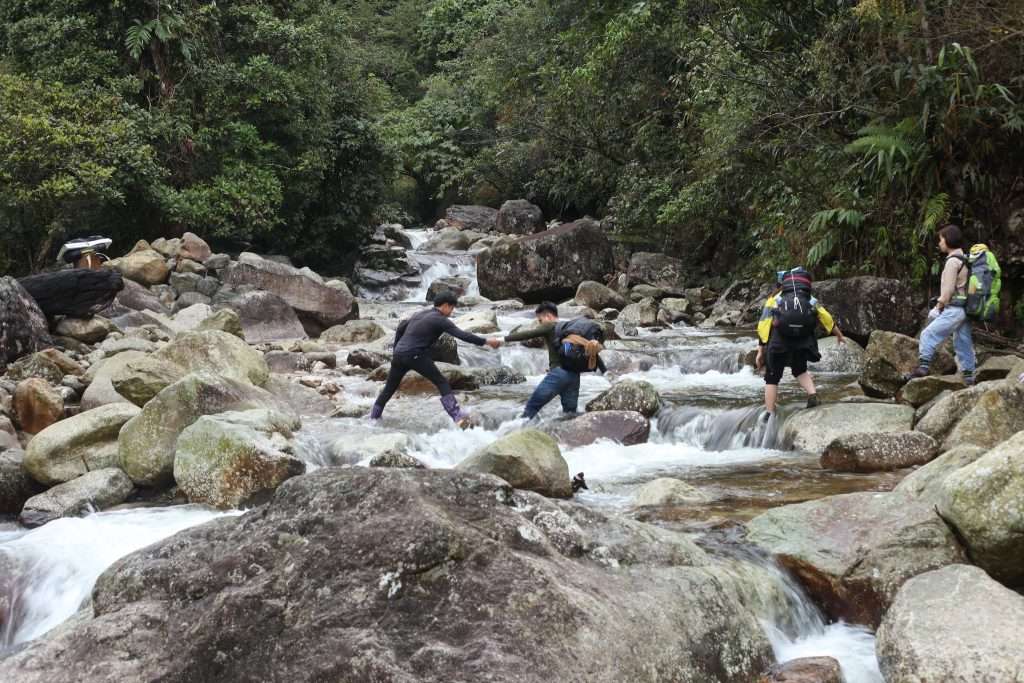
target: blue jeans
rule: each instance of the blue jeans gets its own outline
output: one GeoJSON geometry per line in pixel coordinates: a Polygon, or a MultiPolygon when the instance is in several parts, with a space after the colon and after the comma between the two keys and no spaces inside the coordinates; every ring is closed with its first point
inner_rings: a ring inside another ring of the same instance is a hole
{"type": "Polygon", "coordinates": [[[567,413],[575,413],[577,409],[580,384],[580,374],[568,371],[562,368],[552,368],[535,390],[528,401],[524,410],[523,417],[532,418],[538,414],[543,407],[553,399],[556,395],[560,396],[563,411],[567,413]]]}
{"type": "Polygon", "coordinates": [[[931,321],[921,334],[919,345],[919,355],[923,365],[929,365],[937,349],[950,335],[954,335],[954,345],[955,353],[961,369],[966,374],[973,374],[976,366],[976,362],[972,336],[972,323],[967,319],[964,307],[946,306],[938,317],[931,321]]]}

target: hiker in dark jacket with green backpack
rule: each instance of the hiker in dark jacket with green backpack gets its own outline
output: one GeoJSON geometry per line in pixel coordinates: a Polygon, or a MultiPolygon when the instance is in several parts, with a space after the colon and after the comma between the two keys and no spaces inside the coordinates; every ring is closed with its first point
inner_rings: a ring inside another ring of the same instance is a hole
{"type": "Polygon", "coordinates": [[[551,302],[542,302],[535,311],[538,324],[522,330],[515,330],[504,338],[506,342],[524,341],[535,338],[544,338],[549,356],[549,371],[533,393],[525,406],[523,417],[532,419],[556,396],[560,397],[564,415],[573,415],[577,412],[581,373],[596,370],[604,372],[605,367],[599,356],[600,347],[604,339],[604,330],[591,319],[583,318],[559,322],[557,306],[551,302]]]}
{"type": "Polygon", "coordinates": [[[939,347],[952,335],[954,339],[954,349],[965,384],[973,385],[976,363],[972,334],[972,321],[988,321],[993,319],[998,311],[1001,286],[1001,271],[994,254],[983,244],[974,245],[966,256],[962,248],[964,240],[960,227],[948,224],[939,231],[939,248],[946,256],[940,278],[940,293],[928,317],[929,323],[920,335],[918,367],[905,378],[909,380],[927,376],[930,371],[931,360],[939,347]]]}

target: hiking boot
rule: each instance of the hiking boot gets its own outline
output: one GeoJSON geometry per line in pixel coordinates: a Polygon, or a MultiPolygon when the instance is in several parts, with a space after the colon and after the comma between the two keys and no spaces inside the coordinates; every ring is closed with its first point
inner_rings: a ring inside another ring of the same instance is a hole
{"type": "Polygon", "coordinates": [[[911,372],[905,375],[904,376],[904,381],[908,382],[914,379],[925,377],[929,375],[929,367],[921,365],[919,365],[911,372]]]}
{"type": "Polygon", "coordinates": [[[818,407],[820,404],[820,402],[817,394],[812,394],[807,397],[806,407],[807,409],[818,407]]]}
{"type": "Polygon", "coordinates": [[[973,374],[963,373],[963,380],[966,386],[970,387],[975,385],[976,380],[973,374]]]}
{"type": "Polygon", "coordinates": [[[381,419],[383,411],[383,407],[376,404],[374,404],[369,415],[369,420],[376,421],[381,419]]]}

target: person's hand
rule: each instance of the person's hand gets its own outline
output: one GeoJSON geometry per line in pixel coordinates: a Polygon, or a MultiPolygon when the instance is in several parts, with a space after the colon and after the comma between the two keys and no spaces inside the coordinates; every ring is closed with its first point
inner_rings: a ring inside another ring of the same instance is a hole
{"type": "Polygon", "coordinates": [[[941,303],[932,309],[931,309],[928,315],[928,321],[934,320],[940,316],[941,312],[941,303]]]}
{"type": "Polygon", "coordinates": [[[841,332],[837,330],[837,343],[841,344],[845,344],[846,342],[846,338],[841,332]]]}
{"type": "Polygon", "coordinates": [[[498,349],[502,345],[502,341],[497,338],[490,338],[486,340],[485,344],[492,349],[498,349]]]}
{"type": "Polygon", "coordinates": [[[764,366],[764,346],[759,346],[755,362],[756,368],[757,370],[761,370],[764,366]]]}

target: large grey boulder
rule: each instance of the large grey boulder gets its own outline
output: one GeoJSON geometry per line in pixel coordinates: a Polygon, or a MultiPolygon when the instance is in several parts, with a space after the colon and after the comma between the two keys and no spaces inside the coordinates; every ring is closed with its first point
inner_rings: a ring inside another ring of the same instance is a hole
{"type": "Polygon", "coordinates": [[[944,480],[937,507],[944,519],[955,528],[966,544],[973,562],[987,571],[996,579],[1013,587],[1024,587],[1024,507],[1024,432],[1020,432],[973,462],[949,474],[944,480]]]}
{"type": "Polygon", "coordinates": [[[132,252],[122,257],[108,261],[103,265],[113,268],[118,271],[127,279],[147,287],[167,282],[170,272],[164,256],[144,243],[140,243],[132,252]],[[144,248],[138,248],[143,244],[144,248]]]}
{"type": "MultiPolygon", "coordinates": [[[[918,365],[919,359],[918,341],[912,337],[894,332],[876,330],[871,333],[867,344],[865,364],[859,380],[860,385],[866,395],[878,398],[892,398],[907,381],[903,378],[918,365]]],[[[955,361],[948,352],[941,348],[932,360],[931,375],[946,375],[956,371],[955,361]]]]}
{"type": "Polygon", "coordinates": [[[881,671],[887,683],[921,683],[925,681],[1002,682],[1021,681],[1024,670],[1024,597],[1002,586],[979,568],[963,565],[954,565],[920,575],[907,581],[897,595],[878,632],[876,648],[881,671]]]}
{"type": "Polygon", "coordinates": [[[684,535],[512,489],[496,478],[451,471],[374,468],[327,468],[284,482],[268,505],[241,516],[229,516],[184,531],[122,559],[101,576],[93,591],[93,617],[29,644],[3,661],[5,676],[11,683],[76,683],[87,680],[288,681],[296,683],[375,680],[429,683],[486,680],[502,683],[595,682],[664,680],[709,683],[749,683],[772,663],[771,648],[756,618],[739,602],[709,558],[684,535]]]}
{"type": "Polygon", "coordinates": [[[354,299],[348,292],[330,287],[294,267],[266,259],[252,253],[242,252],[237,262],[228,267],[223,280],[230,285],[250,285],[276,295],[282,299],[298,313],[323,328],[342,323],[358,316],[358,308],[354,299]]]}
{"type": "Polygon", "coordinates": [[[143,406],[165,388],[187,375],[188,371],[178,365],[154,356],[147,356],[131,360],[117,366],[110,375],[110,382],[117,393],[139,407],[143,406]]]}
{"type": "Polygon", "coordinates": [[[542,429],[555,437],[560,443],[572,448],[588,445],[600,440],[608,440],[625,445],[634,445],[647,442],[650,434],[650,422],[641,412],[622,410],[604,410],[582,414],[570,420],[561,420],[550,423],[542,429]]]}
{"type": "Polygon", "coordinates": [[[498,210],[489,207],[477,205],[453,205],[446,210],[444,220],[448,226],[459,229],[485,233],[495,230],[498,214],[498,210]]]}
{"type": "Polygon", "coordinates": [[[937,504],[941,496],[945,479],[954,472],[972,463],[986,453],[985,449],[971,445],[962,445],[949,450],[925,465],[915,470],[901,481],[894,490],[926,501],[931,504],[937,504]]]}
{"type": "Polygon", "coordinates": [[[661,324],[658,319],[659,307],[657,302],[652,298],[645,298],[637,302],[629,304],[622,309],[617,318],[617,323],[642,327],[653,327],[661,324]]]}
{"type": "Polygon", "coordinates": [[[911,287],[901,280],[867,276],[817,281],[814,286],[815,295],[828,309],[845,335],[861,344],[868,343],[869,336],[876,330],[894,332],[906,335],[915,335],[918,325],[916,298],[911,287]]]}
{"type": "Polygon", "coordinates": [[[747,539],[768,551],[797,578],[812,597],[833,617],[876,627],[900,587],[908,578],[940,567],[965,562],[965,554],[951,531],[935,512],[932,506],[904,494],[863,492],[829,497],[801,504],[778,507],[760,515],[747,524],[747,539]]]}
{"type": "Polygon", "coordinates": [[[642,284],[653,286],[664,290],[681,292],[687,285],[687,274],[683,260],[659,253],[643,252],[636,252],[631,255],[627,272],[630,281],[633,285],[642,284]]]}
{"type": "Polygon", "coordinates": [[[907,403],[916,408],[924,405],[936,398],[944,392],[952,392],[959,391],[967,387],[963,380],[956,376],[930,376],[912,379],[897,392],[897,400],[907,403]]]}
{"type": "Polygon", "coordinates": [[[114,403],[83,412],[53,425],[39,433],[29,442],[24,461],[25,470],[38,482],[50,486],[75,479],[90,471],[117,466],[119,462],[118,435],[125,424],[140,413],[140,408],[129,403],[114,403]]]}
{"type": "Polygon", "coordinates": [[[647,417],[652,417],[661,409],[661,398],[654,386],[647,381],[623,380],[614,384],[608,389],[589,402],[586,407],[587,412],[598,411],[629,411],[638,412],[647,417]]]}
{"type": "Polygon", "coordinates": [[[24,525],[31,527],[40,526],[50,521],[64,517],[77,516],[117,505],[125,501],[134,488],[130,479],[119,468],[105,468],[88,472],[77,478],[58,485],[29,499],[22,510],[18,520],[24,525]]]}
{"type": "Polygon", "coordinates": [[[56,326],[54,331],[57,335],[70,338],[88,344],[94,344],[102,341],[117,328],[104,317],[97,315],[87,319],[67,317],[63,318],[56,326]]]}
{"type": "Polygon", "coordinates": [[[520,298],[529,303],[537,303],[543,300],[560,300],[573,296],[580,282],[587,280],[602,281],[614,268],[610,243],[598,224],[587,218],[532,235],[501,242],[479,254],[478,277],[481,295],[494,300],[520,298]]]}
{"type": "Polygon", "coordinates": [[[1024,429],[1024,382],[995,382],[993,387],[982,393],[971,409],[959,421],[946,438],[944,445],[946,449],[963,444],[972,444],[986,448],[994,447],[1024,429]]]}
{"type": "Polygon", "coordinates": [[[866,360],[866,352],[859,344],[849,341],[841,343],[834,335],[818,340],[819,352],[821,356],[821,361],[814,363],[808,363],[808,369],[814,373],[830,373],[859,374],[863,371],[866,360]]]}
{"type": "Polygon", "coordinates": [[[467,251],[473,242],[471,233],[453,227],[449,227],[441,230],[435,234],[423,245],[422,250],[431,252],[452,251],[467,251]]]}
{"type": "Polygon", "coordinates": [[[13,277],[3,276],[0,280],[0,372],[9,363],[23,356],[49,347],[52,342],[49,335],[48,326],[45,316],[35,301],[21,285],[13,277]]]}
{"type": "Polygon", "coordinates": [[[237,508],[265,500],[284,480],[305,473],[305,463],[294,454],[293,432],[302,425],[296,417],[265,409],[231,412],[201,417],[183,431],[177,441],[174,463],[174,480],[191,501],[223,509],[237,508]]]}
{"type": "Polygon", "coordinates": [[[18,514],[27,500],[41,491],[42,487],[33,480],[23,466],[24,452],[19,449],[8,449],[0,451],[0,514],[18,514]]]}
{"type": "Polygon", "coordinates": [[[237,381],[248,382],[256,386],[263,386],[269,378],[269,369],[262,354],[234,335],[224,332],[211,330],[184,333],[178,335],[155,355],[157,358],[179,366],[189,372],[212,372],[237,381]]]}
{"type": "Polygon", "coordinates": [[[132,362],[141,361],[150,357],[147,353],[140,351],[129,351],[118,353],[101,361],[90,368],[86,376],[89,383],[81,399],[81,406],[83,410],[90,410],[105,405],[117,403],[132,403],[128,399],[117,392],[113,385],[113,377],[132,362]]]}
{"type": "Polygon", "coordinates": [[[930,436],[941,444],[945,442],[948,435],[964,416],[971,411],[982,395],[994,387],[994,383],[989,382],[948,394],[944,397],[938,397],[934,404],[915,424],[915,430],[920,431],[930,436]]]}
{"type": "Polygon", "coordinates": [[[176,446],[181,433],[202,416],[225,412],[279,407],[270,393],[253,385],[213,373],[194,373],[165,388],[143,408],[142,412],[127,422],[121,431],[118,443],[119,465],[137,485],[155,487],[169,485],[172,479],[176,446]]]}
{"type": "Polygon", "coordinates": [[[372,342],[385,336],[386,332],[379,324],[371,320],[352,320],[341,325],[332,327],[324,331],[320,336],[320,342],[346,344],[372,342]]]}
{"type": "Polygon", "coordinates": [[[492,310],[490,311],[473,311],[460,316],[453,321],[456,326],[466,331],[479,335],[486,335],[496,333],[499,329],[496,312],[492,310]]]}
{"type": "Polygon", "coordinates": [[[820,455],[836,439],[854,434],[904,432],[912,429],[915,409],[906,405],[875,403],[833,403],[797,412],[785,421],[780,436],[782,443],[785,447],[820,455]]]}
{"type": "Polygon", "coordinates": [[[934,458],[938,449],[938,444],[930,437],[920,432],[906,431],[886,433],[863,433],[841,436],[830,443],[825,449],[820,460],[822,468],[836,471],[851,472],[865,472],[888,471],[926,464],[934,458]]]}
{"type": "Polygon", "coordinates": [[[457,467],[460,471],[492,474],[502,478],[515,488],[532,491],[554,498],[567,498],[572,496],[571,481],[567,465],[554,438],[536,429],[525,429],[501,438],[478,451],[461,462],[457,467]]]}
{"type": "Polygon", "coordinates": [[[497,232],[506,234],[519,235],[533,234],[545,230],[545,225],[543,213],[539,207],[524,199],[518,199],[505,201],[498,211],[494,228],[497,232]]]}
{"type": "Polygon", "coordinates": [[[300,339],[306,339],[308,336],[294,309],[281,297],[273,293],[265,291],[254,291],[243,293],[233,298],[224,305],[237,314],[244,338],[248,343],[253,344],[300,339]]]}

